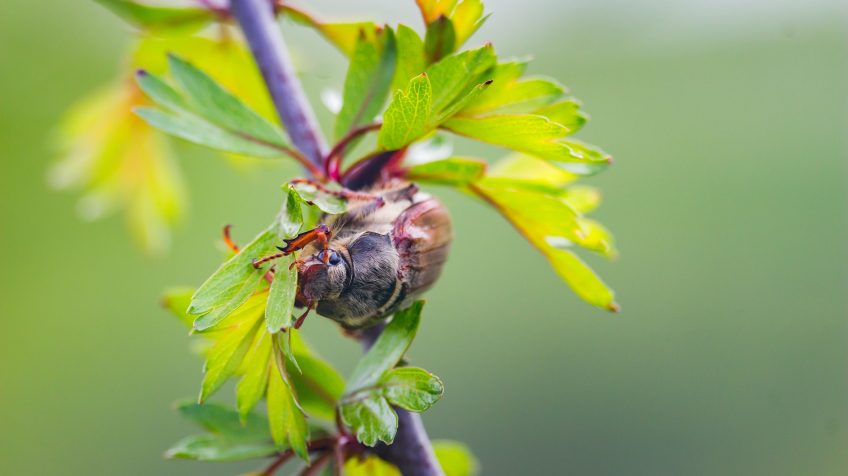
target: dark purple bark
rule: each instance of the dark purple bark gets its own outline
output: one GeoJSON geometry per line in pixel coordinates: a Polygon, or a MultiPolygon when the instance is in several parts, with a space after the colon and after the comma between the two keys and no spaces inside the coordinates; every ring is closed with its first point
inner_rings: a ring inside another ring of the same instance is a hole
{"type": "Polygon", "coordinates": [[[295,74],[281,34],[275,19],[272,2],[268,0],[230,0],[230,10],[240,25],[265,82],[277,112],[295,147],[321,169],[326,147],[321,137],[313,111],[307,101],[301,85],[295,74]]]}
{"type": "MultiPolygon", "coordinates": [[[[293,143],[311,161],[321,168],[325,150],[325,146],[319,132],[314,115],[293,70],[287,51],[275,20],[271,0],[230,0],[230,10],[240,25],[267,86],[278,114],[293,143]]],[[[404,476],[445,476],[435,457],[432,447],[419,415],[396,408],[399,420],[398,430],[393,444],[376,446],[375,452],[382,458],[396,465],[404,476]]],[[[367,351],[382,331],[383,325],[378,325],[363,331],[362,344],[367,351]]]]}

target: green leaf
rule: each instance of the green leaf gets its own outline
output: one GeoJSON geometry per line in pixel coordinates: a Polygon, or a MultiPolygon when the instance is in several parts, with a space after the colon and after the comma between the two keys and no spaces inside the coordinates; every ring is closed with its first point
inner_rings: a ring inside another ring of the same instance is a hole
{"type": "Polygon", "coordinates": [[[290,448],[303,460],[309,461],[308,449],[306,444],[309,430],[303,413],[289,384],[285,366],[285,358],[281,353],[278,345],[274,345],[274,354],[276,363],[275,368],[270,372],[267,393],[267,407],[270,430],[275,443],[279,449],[290,448]]]}
{"type": "Polygon", "coordinates": [[[206,434],[190,436],[181,440],[165,453],[167,458],[190,459],[208,461],[232,461],[263,457],[276,453],[276,448],[272,443],[265,419],[258,415],[251,413],[242,418],[234,411],[222,405],[209,403],[201,405],[193,402],[180,404],[177,409],[185,417],[194,421],[210,432],[206,434]]]}
{"type": "Polygon", "coordinates": [[[420,368],[408,367],[394,368],[385,374],[375,386],[391,404],[413,412],[425,412],[443,396],[444,388],[442,381],[436,376],[420,368]]]}
{"type": "Polygon", "coordinates": [[[267,305],[265,309],[266,329],[272,334],[291,327],[293,322],[292,312],[294,307],[297,282],[297,269],[289,266],[293,263],[294,257],[290,255],[277,260],[276,269],[270,289],[267,305]]]}
{"type": "Polygon", "coordinates": [[[581,174],[588,174],[596,172],[610,163],[611,159],[607,154],[600,150],[578,142],[562,139],[570,132],[565,127],[541,116],[525,114],[521,115],[508,115],[504,114],[475,118],[455,117],[445,122],[444,127],[451,131],[464,136],[525,153],[550,161],[570,172],[581,174]]]}
{"type": "Polygon", "coordinates": [[[178,441],[165,453],[165,457],[171,459],[185,459],[201,461],[237,461],[268,457],[277,453],[277,449],[270,440],[252,441],[233,441],[225,436],[214,434],[202,434],[188,436],[178,441]]]}
{"type": "Polygon", "coordinates": [[[244,137],[226,131],[192,114],[184,113],[170,113],[153,108],[143,107],[137,107],[133,111],[151,126],[166,133],[190,142],[217,150],[255,157],[266,158],[279,158],[286,155],[280,150],[264,144],[254,142],[244,137]]]}
{"type": "Polygon", "coordinates": [[[601,193],[597,188],[590,186],[577,184],[567,187],[564,191],[566,200],[573,209],[579,213],[584,214],[592,211],[597,208],[601,200],[601,193]]]}
{"type": "Polygon", "coordinates": [[[193,296],[188,312],[198,317],[194,323],[195,330],[202,331],[210,328],[222,320],[244,303],[259,286],[266,271],[255,269],[252,264],[253,260],[266,255],[271,252],[278,241],[276,226],[272,226],[258,235],[255,239],[222,265],[204,282],[193,296]]]}
{"type": "Polygon", "coordinates": [[[303,201],[298,193],[292,186],[284,187],[286,197],[284,206],[280,212],[277,220],[279,224],[279,234],[281,238],[292,238],[298,234],[304,223],[304,219],[301,206],[303,201]]]}
{"type": "Polygon", "coordinates": [[[426,66],[426,62],[424,54],[424,43],[416,31],[406,25],[400,24],[397,28],[396,40],[397,56],[395,72],[391,86],[391,90],[405,89],[411,79],[425,71],[426,66]]]}
{"type": "Polygon", "coordinates": [[[214,20],[214,13],[204,8],[190,8],[155,6],[128,0],[95,0],[125,20],[143,29],[159,32],[173,30],[184,32],[199,29],[214,20]]]}
{"type": "Polygon", "coordinates": [[[435,454],[446,476],[473,476],[479,473],[479,464],[476,459],[467,447],[463,444],[455,441],[445,440],[434,440],[432,443],[435,454]]]}
{"type": "Polygon", "coordinates": [[[183,96],[159,77],[150,73],[145,70],[139,70],[136,75],[136,79],[138,84],[141,89],[149,98],[162,107],[172,111],[185,111],[189,108],[183,96]]]}
{"type": "Polygon", "coordinates": [[[194,317],[185,312],[196,289],[189,287],[179,287],[177,288],[171,288],[165,291],[161,299],[162,305],[188,327],[191,328],[194,317]]]}
{"type": "Polygon", "coordinates": [[[404,147],[423,136],[433,129],[427,125],[431,111],[432,91],[430,81],[427,74],[422,73],[411,80],[406,90],[396,92],[384,115],[384,119],[378,138],[379,145],[385,150],[397,150],[404,147]]]}
{"type": "Polygon", "coordinates": [[[366,399],[343,405],[341,409],[341,415],[344,422],[357,437],[358,441],[367,446],[374,447],[379,440],[390,445],[393,441],[398,427],[398,417],[384,397],[366,399]]]}
{"type": "Polygon", "coordinates": [[[256,332],[254,340],[242,364],[243,376],[237,385],[236,389],[237,405],[240,417],[244,419],[265,394],[270,371],[273,365],[271,350],[272,340],[271,334],[260,331],[256,332]]]}
{"type": "Polygon", "coordinates": [[[478,180],[483,176],[486,170],[486,162],[476,159],[457,157],[452,157],[444,159],[432,161],[414,165],[408,168],[406,172],[406,178],[411,181],[419,181],[450,185],[461,185],[478,180]]]}
{"type": "Polygon", "coordinates": [[[550,104],[563,96],[566,91],[565,87],[552,79],[544,78],[527,78],[515,81],[499,82],[495,78],[493,87],[484,95],[479,96],[472,101],[463,109],[461,114],[471,116],[495,113],[528,113],[541,114],[537,110],[550,104]]]}
{"type": "Polygon", "coordinates": [[[516,153],[506,157],[494,163],[489,169],[488,176],[492,178],[499,178],[508,179],[514,182],[520,182],[529,188],[537,184],[541,190],[550,190],[553,194],[557,193],[566,185],[578,179],[577,175],[565,171],[541,159],[525,154],[516,153]]]}
{"type": "Polygon", "coordinates": [[[345,81],[342,108],[337,117],[335,128],[335,136],[338,140],[356,127],[370,123],[384,106],[394,74],[397,55],[395,36],[391,29],[387,28],[378,37],[379,43],[371,41],[364,36],[360,37],[351,59],[345,81]]]}
{"type": "Polygon", "coordinates": [[[424,48],[425,54],[429,63],[434,63],[454,52],[456,48],[456,35],[452,21],[447,16],[440,16],[435,20],[427,25],[424,42],[424,48]]]}
{"type": "Polygon", "coordinates": [[[396,365],[411,344],[415,336],[420,320],[420,316],[424,303],[423,301],[416,301],[409,307],[396,313],[367,354],[357,363],[346,387],[346,393],[349,394],[366,387],[376,384],[384,373],[396,365]]]}
{"type": "Polygon", "coordinates": [[[290,189],[297,193],[300,199],[310,205],[314,205],[323,212],[331,215],[343,213],[347,211],[347,205],[345,200],[333,194],[327,192],[318,188],[314,184],[303,182],[300,182],[287,185],[290,189]]]}
{"type": "Polygon", "coordinates": [[[221,324],[224,334],[217,339],[207,354],[205,369],[199,400],[203,402],[223,385],[228,379],[234,375],[241,365],[257,333],[261,328],[261,318],[267,297],[264,292],[253,296],[226,319],[221,324]]]}
{"type": "Polygon", "coordinates": [[[449,56],[428,68],[427,72],[432,88],[432,100],[431,104],[433,116],[437,117],[456,101],[463,98],[471,92],[474,87],[490,79],[489,70],[496,64],[496,57],[493,49],[489,44],[480,48],[449,56]]]}
{"type": "Polygon", "coordinates": [[[316,355],[303,353],[295,350],[294,355],[301,371],[296,370],[291,360],[286,363],[292,385],[298,397],[298,401],[306,412],[311,416],[323,419],[332,422],[335,417],[336,405],[344,390],[345,383],[343,377],[327,362],[316,355]]]}
{"type": "Polygon", "coordinates": [[[258,114],[246,106],[243,102],[227,91],[206,74],[184,60],[174,55],[169,55],[169,65],[171,74],[184,92],[193,110],[199,115],[227,130],[251,137],[259,141],[284,147],[288,145],[280,129],[267,121],[258,114]]]}

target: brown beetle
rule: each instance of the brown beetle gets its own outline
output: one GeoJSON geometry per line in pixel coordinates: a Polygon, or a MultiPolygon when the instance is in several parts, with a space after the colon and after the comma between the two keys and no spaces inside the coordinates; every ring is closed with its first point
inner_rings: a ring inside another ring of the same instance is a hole
{"type": "Polygon", "coordinates": [[[302,249],[302,258],[295,261],[298,271],[297,306],[308,308],[295,325],[299,326],[310,309],[315,309],[318,314],[336,321],[349,329],[363,328],[371,325],[409,304],[435,283],[447,258],[452,237],[451,222],[446,208],[436,199],[419,191],[414,184],[396,182],[368,192],[329,192],[364,204],[349,208],[345,214],[323,217],[324,223],[289,240],[279,253],[254,261],[256,267],[267,261],[302,249]]]}

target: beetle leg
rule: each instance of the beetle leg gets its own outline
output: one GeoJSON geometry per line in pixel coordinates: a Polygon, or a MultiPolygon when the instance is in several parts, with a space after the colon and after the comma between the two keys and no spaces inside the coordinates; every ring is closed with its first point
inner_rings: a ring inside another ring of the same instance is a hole
{"type": "Polygon", "coordinates": [[[332,235],[331,231],[327,225],[322,224],[311,230],[301,233],[294,238],[285,240],[286,246],[284,247],[277,247],[281,252],[283,256],[285,256],[302,249],[312,242],[317,241],[322,244],[323,249],[326,250],[328,246],[328,242],[332,235]]]}
{"type": "Polygon", "coordinates": [[[322,192],[345,200],[354,201],[371,201],[377,199],[378,195],[365,192],[361,192],[355,191],[345,188],[338,190],[331,190],[321,183],[314,180],[303,178],[298,178],[290,181],[289,184],[306,184],[311,186],[322,192]]]}
{"type": "Polygon", "coordinates": [[[296,266],[299,270],[305,263],[305,261],[301,259],[294,259],[288,268],[290,270],[296,266]]]}
{"type": "Polygon", "coordinates": [[[252,264],[255,269],[259,269],[261,265],[267,262],[286,256],[286,253],[281,252],[279,253],[272,254],[261,258],[252,260],[252,264]]]}
{"type": "Polygon", "coordinates": [[[310,312],[315,307],[315,303],[310,302],[307,307],[305,311],[298,317],[293,325],[293,328],[298,329],[302,326],[307,316],[310,312]]]}
{"type": "Polygon", "coordinates": [[[391,202],[408,201],[412,202],[416,194],[419,190],[418,186],[413,183],[411,183],[406,186],[399,189],[389,191],[383,195],[387,201],[391,202]]]}
{"type": "Polygon", "coordinates": [[[234,253],[238,253],[239,249],[238,245],[231,239],[230,230],[231,232],[232,225],[228,224],[223,227],[222,234],[223,240],[228,249],[229,249],[234,253]]]}

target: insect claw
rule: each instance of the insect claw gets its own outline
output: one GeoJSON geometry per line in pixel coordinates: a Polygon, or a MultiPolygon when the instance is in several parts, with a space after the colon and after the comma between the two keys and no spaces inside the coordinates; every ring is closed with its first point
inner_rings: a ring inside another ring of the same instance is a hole
{"type": "Polygon", "coordinates": [[[307,307],[305,311],[301,316],[299,316],[295,322],[292,327],[295,329],[300,329],[300,328],[305,320],[305,319],[310,312],[315,306],[315,303],[310,303],[307,307]]]}

